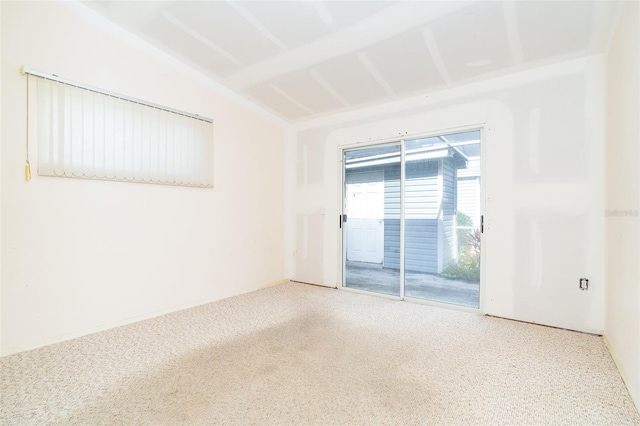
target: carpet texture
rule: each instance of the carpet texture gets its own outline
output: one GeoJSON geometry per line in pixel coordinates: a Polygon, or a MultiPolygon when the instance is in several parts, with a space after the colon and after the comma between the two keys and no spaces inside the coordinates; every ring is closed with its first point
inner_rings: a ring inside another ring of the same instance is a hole
{"type": "Polygon", "coordinates": [[[0,359],[0,424],[254,424],[258,425],[457,424],[514,424],[639,425],[640,418],[601,337],[293,283],[278,286],[0,359]]]}

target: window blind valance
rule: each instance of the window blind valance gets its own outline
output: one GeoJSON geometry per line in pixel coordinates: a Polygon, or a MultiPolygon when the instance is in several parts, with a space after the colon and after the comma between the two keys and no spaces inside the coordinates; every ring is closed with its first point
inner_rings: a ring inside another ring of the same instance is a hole
{"type": "Polygon", "coordinates": [[[213,125],[212,120],[88,87],[64,80],[48,78],[39,73],[37,81],[38,149],[38,175],[59,176],[202,187],[213,187],[213,125]]]}

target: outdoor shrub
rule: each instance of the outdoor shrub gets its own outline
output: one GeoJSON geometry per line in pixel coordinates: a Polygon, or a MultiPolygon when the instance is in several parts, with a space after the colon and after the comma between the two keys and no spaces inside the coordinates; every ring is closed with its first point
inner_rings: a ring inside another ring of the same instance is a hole
{"type": "Polygon", "coordinates": [[[446,278],[466,281],[471,282],[479,282],[480,278],[480,257],[481,235],[479,229],[475,229],[472,231],[469,230],[465,237],[465,241],[460,244],[459,256],[457,264],[452,264],[445,268],[441,275],[446,278]]]}

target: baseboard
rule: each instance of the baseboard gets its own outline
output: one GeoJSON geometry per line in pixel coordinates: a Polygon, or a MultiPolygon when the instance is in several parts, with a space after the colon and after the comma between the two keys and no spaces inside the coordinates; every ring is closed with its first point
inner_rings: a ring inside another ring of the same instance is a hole
{"type": "Polygon", "coordinates": [[[265,284],[262,288],[266,288],[269,287],[283,284],[287,284],[291,282],[289,278],[287,278],[280,280],[265,284]]]}
{"type": "MultiPolygon", "coordinates": [[[[225,299],[229,297],[234,297],[245,293],[240,293],[232,296],[204,299],[165,309],[160,310],[132,317],[126,319],[79,331],[65,334],[50,338],[31,342],[23,345],[16,346],[0,351],[0,357],[7,356],[70,340],[77,338],[123,326],[150,319],[175,312],[203,305],[225,299]]],[[[250,291],[253,291],[281,284],[290,283],[289,279],[284,279],[278,281],[272,282],[250,291]]]]}
{"type": "Polygon", "coordinates": [[[308,282],[292,279],[288,280],[291,282],[302,284],[309,285],[326,288],[331,288],[336,289],[337,287],[336,285],[332,285],[320,284],[316,283],[308,282]]]}
{"type": "Polygon", "coordinates": [[[607,338],[606,335],[602,335],[603,339],[608,350],[612,358],[631,397],[636,406],[636,408],[640,413],[640,392],[632,392],[632,391],[629,385],[630,379],[623,366],[620,362],[615,351],[614,351],[607,338]]]}

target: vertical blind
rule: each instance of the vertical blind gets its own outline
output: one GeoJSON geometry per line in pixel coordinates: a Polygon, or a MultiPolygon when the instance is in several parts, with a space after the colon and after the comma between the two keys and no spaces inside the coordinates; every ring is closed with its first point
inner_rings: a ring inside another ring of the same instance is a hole
{"type": "Polygon", "coordinates": [[[207,119],[202,119],[131,100],[44,78],[37,78],[38,108],[38,175],[57,176],[204,187],[213,187],[213,124],[207,119]]]}

